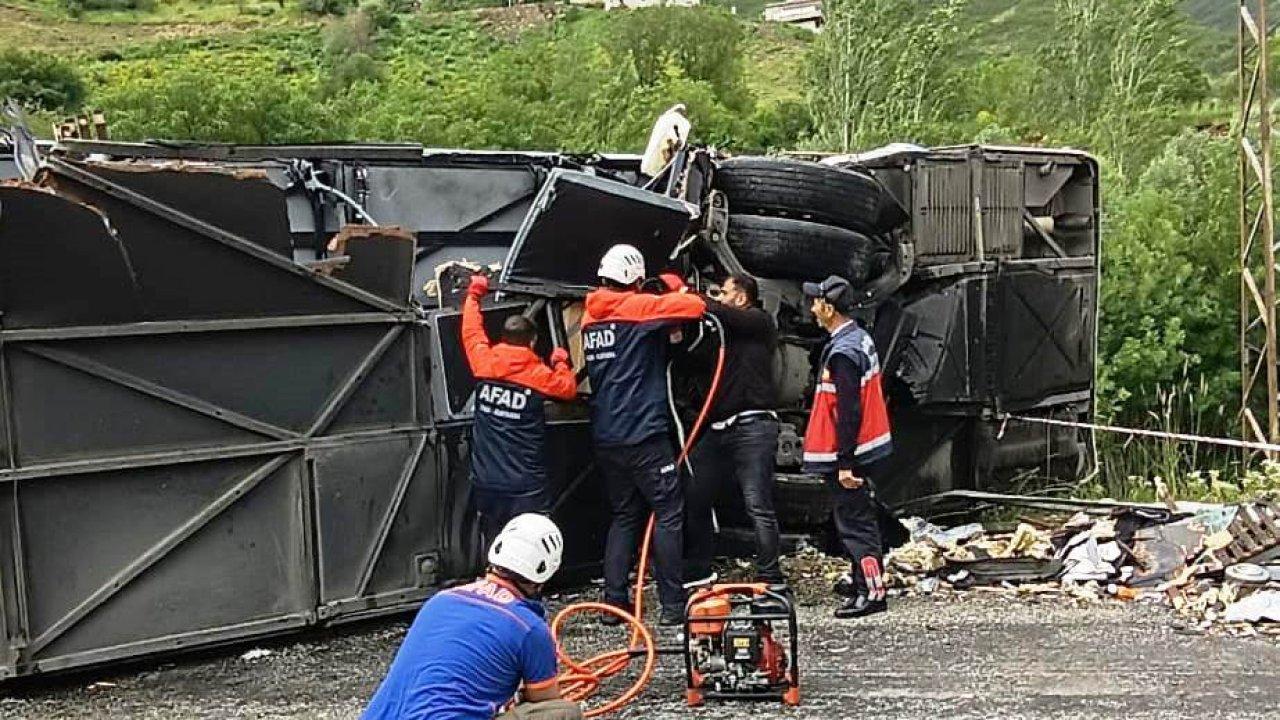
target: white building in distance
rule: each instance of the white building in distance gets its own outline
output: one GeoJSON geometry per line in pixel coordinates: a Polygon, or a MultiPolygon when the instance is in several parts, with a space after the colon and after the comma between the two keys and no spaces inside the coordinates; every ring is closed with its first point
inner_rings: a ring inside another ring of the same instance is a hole
{"type": "Polygon", "coordinates": [[[626,8],[656,7],[660,6],[673,7],[691,7],[700,5],[700,0],[604,0],[603,5],[605,10],[610,10],[626,8]]]}
{"type": "Polygon", "coordinates": [[[823,0],[786,0],[788,1],[769,4],[764,7],[763,16],[765,21],[783,23],[818,32],[823,24],[823,0]]]}

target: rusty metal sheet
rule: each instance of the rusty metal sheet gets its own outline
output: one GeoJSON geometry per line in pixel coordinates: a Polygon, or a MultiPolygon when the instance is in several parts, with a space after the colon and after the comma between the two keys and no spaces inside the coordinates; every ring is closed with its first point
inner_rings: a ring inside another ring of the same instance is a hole
{"type": "Polygon", "coordinates": [[[376,227],[363,225],[347,225],[330,241],[328,249],[331,254],[348,256],[349,260],[333,272],[334,277],[398,303],[405,303],[410,298],[415,256],[416,237],[405,229],[393,226],[376,227]]]}

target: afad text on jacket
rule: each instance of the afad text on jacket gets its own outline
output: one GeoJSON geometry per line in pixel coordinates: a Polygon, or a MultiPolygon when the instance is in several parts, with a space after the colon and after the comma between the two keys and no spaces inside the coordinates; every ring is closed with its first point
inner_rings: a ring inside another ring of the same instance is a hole
{"type": "Polygon", "coordinates": [[[658,295],[606,288],[599,288],[587,294],[583,322],[583,346],[592,392],[590,405],[593,436],[598,446],[634,445],[669,430],[665,369],[669,328],[673,325],[697,319],[705,312],[705,302],[698,296],[683,292],[674,292],[658,295]]]}
{"type": "Polygon", "coordinates": [[[461,332],[465,351],[471,371],[478,381],[475,393],[475,410],[470,453],[472,482],[477,488],[518,494],[540,489],[546,484],[545,447],[545,399],[572,400],[576,393],[576,380],[572,369],[567,362],[558,362],[554,369],[546,366],[531,348],[502,343],[491,346],[485,331],[479,301],[469,295],[464,302],[461,332]]]}

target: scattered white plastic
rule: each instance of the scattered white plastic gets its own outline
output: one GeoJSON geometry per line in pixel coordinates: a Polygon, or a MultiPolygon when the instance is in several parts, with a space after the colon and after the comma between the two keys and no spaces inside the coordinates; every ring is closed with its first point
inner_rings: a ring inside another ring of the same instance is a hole
{"type": "Polygon", "coordinates": [[[244,661],[251,662],[267,657],[273,654],[273,651],[266,649],[258,648],[254,648],[242,654],[240,659],[244,661]]]}
{"type": "Polygon", "coordinates": [[[1222,616],[1223,621],[1229,623],[1247,622],[1252,623],[1264,620],[1280,622],[1280,591],[1267,591],[1255,593],[1228,606],[1222,616]]]}

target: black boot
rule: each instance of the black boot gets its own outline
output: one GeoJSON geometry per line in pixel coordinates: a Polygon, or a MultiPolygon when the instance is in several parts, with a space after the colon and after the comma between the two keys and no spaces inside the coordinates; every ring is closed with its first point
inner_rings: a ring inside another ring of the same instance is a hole
{"type": "Polygon", "coordinates": [[[887,611],[887,603],[886,599],[871,600],[863,593],[847,600],[833,613],[837,619],[847,619],[863,617],[887,611]]]}
{"type": "Polygon", "coordinates": [[[683,626],[685,619],[685,613],[683,609],[677,608],[667,608],[663,607],[661,611],[658,626],[666,627],[683,626]]]}
{"type": "Polygon", "coordinates": [[[852,573],[843,573],[836,581],[832,589],[835,594],[841,597],[850,599],[855,598],[864,592],[860,581],[855,578],[852,573]]]}
{"type": "MultiPolygon", "coordinates": [[[[625,621],[619,616],[609,613],[601,613],[600,618],[601,624],[607,626],[617,626],[622,625],[625,621]]],[[[632,612],[632,607],[623,605],[605,600],[602,603],[616,607],[628,613],[632,612]]]]}

